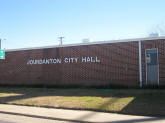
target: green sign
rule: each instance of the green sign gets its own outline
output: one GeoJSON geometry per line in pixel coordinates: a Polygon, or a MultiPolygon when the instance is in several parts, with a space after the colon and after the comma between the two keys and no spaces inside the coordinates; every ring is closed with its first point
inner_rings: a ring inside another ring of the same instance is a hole
{"type": "Polygon", "coordinates": [[[0,59],[5,59],[5,50],[0,50],[0,59]]]}

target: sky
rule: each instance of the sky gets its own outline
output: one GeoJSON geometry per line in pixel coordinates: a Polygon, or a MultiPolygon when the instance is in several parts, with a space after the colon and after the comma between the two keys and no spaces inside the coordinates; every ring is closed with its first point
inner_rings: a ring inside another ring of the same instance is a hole
{"type": "Polygon", "coordinates": [[[121,39],[140,38],[147,37],[150,33],[159,31],[164,36],[165,20],[165,0],[0,0],[0,37],[2,40],[2,49],[11,49],[32,47],[36,47],[54,45],[59,45],[59,36],[64,36],[64,44],[82,43],[82,39],[90,38],[93,41],[116,40],[121,39]]]}

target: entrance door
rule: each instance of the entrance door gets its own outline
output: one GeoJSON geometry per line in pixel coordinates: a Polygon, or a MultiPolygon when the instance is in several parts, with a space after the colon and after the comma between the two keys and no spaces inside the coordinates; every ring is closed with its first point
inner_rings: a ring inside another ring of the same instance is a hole
{"type": "Polygon", "coordinates": [[[146,52],[146,81],[148,85],[158,85],[159,78],[158,75],[158,71],[159,73],[158,68],[158,49],[147,49],[146,52]]]}

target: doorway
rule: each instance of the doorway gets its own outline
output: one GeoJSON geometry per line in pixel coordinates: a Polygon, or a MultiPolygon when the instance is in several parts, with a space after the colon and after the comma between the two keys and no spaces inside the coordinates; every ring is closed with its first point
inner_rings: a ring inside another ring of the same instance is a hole
{"type": "Polygon", "coordinates": [[[147,49],[146,52],[146,57],[145,55],[146,59],[145,58],[146,62],[146,84],[149,85],[158,85],[159,83],[159,71],[158,56],[158,49],[147,49]]]}

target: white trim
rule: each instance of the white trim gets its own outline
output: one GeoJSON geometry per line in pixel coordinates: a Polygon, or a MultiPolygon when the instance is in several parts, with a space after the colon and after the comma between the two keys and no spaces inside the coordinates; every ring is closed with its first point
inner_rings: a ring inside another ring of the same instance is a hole
{"type": "Polygon", "coordinates": [[[141,45],[141,41],[138,42],[139,46],[139,78],[140,84],[140,88],[142,88],[142,58],[141,45]]]}
{"type": "Polygon", "coordinates": [[[145,59],[146,71],[146,86],[148,84],[147,81],[147,68],[146,55],[146,51],[149,50],[157,50],[157,56],[158,68],[158,86],[159,84],[159,61],[158,56],[159,58],[158,54],[159,56],[158,52],[158,48],[152,48],[150,49],[145,49],[145,59]]]}
{"type": "Polygon", "coordinates": [[[157,56],[158,68],[158,86],[159,84],[159,49],[157,47],[157,56]]]}
{"type": "Polygon", "coordinates": [[[147,63],[146,60],[147,62],[146,57],[146,50],[147,50],[149,49],[145,49],[145,60],[146,72],[146,86],[147,84],[147,63]]]}
{"type": "Polygon", "coordinates": [[[111,43],[126,42],[130,42],[137,41],[141,40],[139,41],[154,40],[165,39],[165,36],[160,36],[162,37],[152,37],[142,38],[128,39],[118,40],[114,40],[100,41],[93,42],[87,43],[83,43],[73,44],[59,45],[46,46],[40,47],[32,47],[26,48],[12,49],[8,49],[4,50],[7,52],[16,51],[26,50],[41,49],[51,48],[64,47],[79,46],[83,45],[87,45],[102,44],[111,43]]]}

